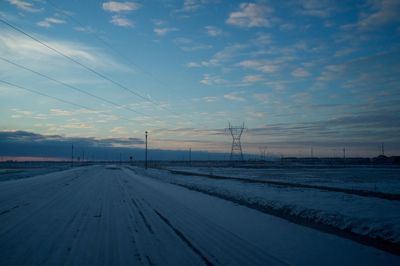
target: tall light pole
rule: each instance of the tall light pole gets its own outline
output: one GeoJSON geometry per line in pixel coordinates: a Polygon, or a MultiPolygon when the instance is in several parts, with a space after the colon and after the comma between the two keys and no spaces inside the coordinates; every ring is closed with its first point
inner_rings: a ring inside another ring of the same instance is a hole
{"type": "Polygon", "coordinates": [[[145,169],[147,169],[147,145],[148,133],[149,132],[145,131],[145,169]]]}

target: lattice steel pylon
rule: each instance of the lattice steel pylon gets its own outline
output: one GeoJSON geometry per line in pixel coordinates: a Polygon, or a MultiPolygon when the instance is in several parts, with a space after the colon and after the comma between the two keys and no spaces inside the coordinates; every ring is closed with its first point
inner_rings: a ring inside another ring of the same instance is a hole
{"type": "Polygon", "coordinates": [[[225,129],[225,132],[229,132],[232,137],[232,144],[230,158],[231,161],[239,161],[237,160],[243,161],[243,154],[241,144],[241,140],[240,140],[243,133],[246,129],[244,123],[240,126],[232,126],[229,121],[228,128],[225,129]]]}

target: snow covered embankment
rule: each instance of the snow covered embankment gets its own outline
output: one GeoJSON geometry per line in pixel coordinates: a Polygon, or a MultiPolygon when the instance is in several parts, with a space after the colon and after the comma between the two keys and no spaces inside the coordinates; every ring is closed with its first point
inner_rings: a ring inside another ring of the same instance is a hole
{"type": "MultiPolygon", "coordinates": [[[[318,224],[371,239],[373,241],[380,241],[396,248],[400,246],[400,202],[388,200],[351,195],[343,193],[322,191],[317,189],[293,188],[263,184],[244,183],[230,180],[217,180],[204,177],[175,175],[163,170],[149,169],[145,174],[152,177],[171,183],[232,201],[255,209],[291,220],[298,218],[303,222],[308,221],[314,224],[318,224]]],[[[142,172],[139,168],[134,170],[142,172]]]]}

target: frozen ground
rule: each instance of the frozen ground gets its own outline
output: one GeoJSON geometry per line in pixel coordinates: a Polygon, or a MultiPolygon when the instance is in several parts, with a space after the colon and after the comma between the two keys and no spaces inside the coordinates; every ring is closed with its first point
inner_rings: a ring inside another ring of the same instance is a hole
{"type": "Polygon", "coordinates": [[[217,179],[205,176],[171,174],[164,170],[151,169],[147,171],[147,175],[171,183],[180,185],[187,188],[223,198],[266,212],[295,219],[300,217],[304,221],[342,231],[350,232],[356,236],[364,237],[366,241],[373,240],[382,240],[395,248],[400,246],[400,201],[383,199],[374,197],[362,196],[346,193],[299,187],[243,182],[233,179],[217,179]]]}
{"type": "Polygon", "coordinates": [[[0,166],[0,182],[3,181],[15,179],[20,179],[49,173],[64,170],[70,168],[70,163],[37,163],[33,164],[25,163],[2,163],[0,166]]]}
{"type": "Polygon", "coordinates": [[[96,166],[74,169],[30,178],[0,182],[0,265],[125,265],[269,265],[399,265],[400,260],[398,256],[336,236],[298,225],[224,200],[145,176],[141,171],[134,171],[127,168],[96,166]]]}
{"type": "Polygon", "coordinates": [[[326,165],[292,166],[287,167],[268,167],[259,169],[249,168],[234,168],[212,167],[170,167],[166,169],[199,173],[226,176],[247,179],[269,181],[279,181],[300,184],[314,185],[328,187],[333,187],[376,192],[391,193],[400,194],[400,166],[368,165],[348,165],[344,167],[337,165],[332,166],[326,165]]]}

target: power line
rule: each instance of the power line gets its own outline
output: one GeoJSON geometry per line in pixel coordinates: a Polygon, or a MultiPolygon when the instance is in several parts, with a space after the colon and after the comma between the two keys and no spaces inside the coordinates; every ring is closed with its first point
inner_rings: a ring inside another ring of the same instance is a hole
{"type": "MultiPolygon", "coordinates": [[[[95,32],[93,31],[88,32],[93,35],[99,41],[104,45],[107,47],[115,54],[125,61],[126,61],[133,65],[141,71],[159,83],[166,87],[170,87],[169,85],[154,75],[131,60],[126,56],[121,53],[110,44],[102,37],[95,32]]],[[[51,1],[47,1],[54,9],[60,12],[74,22],[80,26],[84,28],[88,26],[86,25],[85,25],[79,21],[79,20],[72,16],[67,13],[51,1]]],[[[163,108],[179,116],[179,114],[177,114],[173,111],[168,108],[164,107],[161,108],[163,108]]]]}
{"type": "Polygon", "coordinates": [[[30,72],[45,78],[51,81],[64,86],[70,88],[79,92],[87,95],[102,101],[120,108],[123,108],[130,111],[144,116],[150,117],[152,117],[148,115],[139,111],[137,111],[131,108],[116,103],[112,101],[108,100],[104,98],[88,92],[66,83],[58,80],[39,72],[27,67],[26,67],[14,62],[0,56],[0,59],[19,68],[23,69],[30,72]]]}
{"type": "MultiPolygon", "coordinates": [[[[152,100],[130,89],[118,82],[93,69],[93,68],[89,67],[82,63],[67,55],[57,49],[50,46],[19,28],[13,25],[0,16],[0,21],[15,30],[37,42],[56,53],[82,67],[94,74],[100,77],[121,88],[142,99],[151,103],[157,106],[158,107],[168,111],[170,112],[172,111],[168,110],[164,107],[152,100]]],[[[176,115],[175,113],[172,114],[176,115]]]]}
{"type": "MultiPolygon", "coordinates": [[[[28,91],[34,94],[40,95],[54,100],[77,107],[85,109],[92,112],[105,114],[109,116],[109,114],[103,111],[101,111],[70,101],[59,98],[55,96],[52,96],[48,94],[35,90],[13,83],[3,80],[0,79],[0,82],[7,85],[23,90],[28,91]]],[[[116,116],[120,119],[125,120],[131,122],[137,122],[136,120],[125,118],[126,117],[116,116]]]]}
{"type": "Polygon", "coordinates": [[[62,102],[68,104],[72,105],[76,107],[84,108],[85,109],[93,112],[97,112],[97,110],[91,108],[75,103],[53,96],[31,89],[15,84],[4,80],[0,80],[0,82],[8,85],[14,87],[36,94],[62,102]]]}
{"type": "MultiPolygon", "coordinates": [[[[28,37],[37,42],[56,53],[69,60],[75,63],[96,75],[123,89],[146,101],[151,103],[158,107],[167,111],[179,118],[194,123],[194,121],[190,118],[186,118],[174,112],[154,101],[138,93],[131,90],[125,86],[114,80],[97,71],[90,67],[89,67],[82,63],[54,48],[40,40],[29,34],[23,30],[15,26],[10,23],[0,15],[0,21],[13,29],[18,32],[28,37]]],[[[203,126],[208,127],[204,124],[203,126]]],[[[160,121],[162,120],[157,119],[160,121]]]]}

